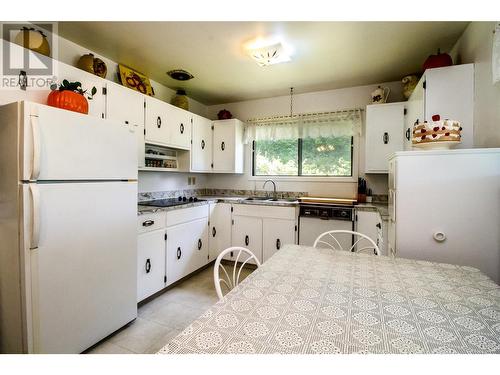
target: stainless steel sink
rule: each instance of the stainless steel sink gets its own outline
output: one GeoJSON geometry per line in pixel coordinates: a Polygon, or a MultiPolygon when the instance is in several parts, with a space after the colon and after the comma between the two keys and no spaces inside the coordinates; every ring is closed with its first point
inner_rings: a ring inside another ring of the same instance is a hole
{"type": "Polygon", "coordinates": [[[255,201],[264,201],[271,200],[270,198],[266,197],[249,197],[244,200],[255,201]]]}
{"type": "Polygon", "coordinates": [[[298,201],[294,198],[281,198],[275,199],[267,197],[249,197],[244,199],[247,201],[257,201],[273,203],[273,202],[277,203],[284,202],[288,203],[298,201]]]}

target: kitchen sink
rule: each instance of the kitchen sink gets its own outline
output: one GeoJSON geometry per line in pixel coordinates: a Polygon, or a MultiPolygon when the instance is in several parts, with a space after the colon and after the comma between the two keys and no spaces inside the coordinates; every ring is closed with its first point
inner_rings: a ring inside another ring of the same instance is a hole
{"type": "Polygon", "coordinates": [[[255,201],[264,201],[271,200],[270,198],[266,197],[249,197],[244,200],[255,201]]]}
{"type": "Polygon", "coordinates": [[[294,198],[281,198],[275,199],[267,197],[249,197],[244,200],[249,201],[253,201],[272,202],[277,202],[275,203],[282,202],[295,202],[298,200],[294,198]]]}

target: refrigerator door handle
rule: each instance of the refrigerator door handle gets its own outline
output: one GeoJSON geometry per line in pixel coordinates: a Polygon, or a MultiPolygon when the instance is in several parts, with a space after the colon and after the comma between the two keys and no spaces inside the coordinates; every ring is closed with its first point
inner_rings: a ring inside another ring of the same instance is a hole
{"type": "Polygon", "coordinates": [[[31,116],[30,120],[31,124],[33,143],[33,148],[32,167],[32,171],[31,180],[37,180],[39,176],[40,172],[40,148],[41,146],[40,141],[38,116],[31,116]]]}
{"type": "Polygon", "coordinates": [[[29,184],[30,191],[32,200],[32,214],[31,212],[32,219],[32,223],[31,240],[30,249],[38,249],[40,230],[39,209],[40,211],[39,202],[40,202],[39,195],[39,187],[35,184],[29,184]]]}

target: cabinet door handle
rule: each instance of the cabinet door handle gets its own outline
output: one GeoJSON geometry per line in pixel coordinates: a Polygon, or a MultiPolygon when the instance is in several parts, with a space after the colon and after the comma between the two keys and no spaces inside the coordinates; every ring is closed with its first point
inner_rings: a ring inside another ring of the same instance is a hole
{"type": "Polygon", "coordinates": [[[221,150],[224,151],[225,149],[225,142],[222,142],[221,145],[221,150]]]}
{"type": "Polygon", "coordinates": [[[376,226],[377,228],[381,229],[381,223],[377,223],[376,226]]]}
{"type": "Polygon", "coordinates": [[[410,139],[411,132],[410,128],[407,128],[406,132],[406,136],[405,134],[407,140],[409,141],[410,139]]]}
{"type": "Polygon", "coordinates": [[[129,123],[129,121],[125,120],[125,124],[128,125],[129,123]]]}
{"type": "Polygon", "coordinates": [[[184,132],[184,126],[182,122],[180,125],[180,133],[183,134],[184,132]]]}
{"type": "Polygon", "coordinates": [[[151,270],[151,262],[149,258],[146,261],[145,265],[145,269],[146,273],[149,273],[151,270]]]}
{"type": "Polygon", "coordinates": [[[159,128],[161,128],[161,123],[162,121],[160,116],[158,116],[156,121],[158,129],[159,128]]]}
{"type": "Polygon", "coordinates": [[[142,223],[142,224],[144,227],[148,227],[153,225],[155,223],[154,220],[147,220],[142,223]]]}
{"type": "Polygon", "coordinates": [[[279,250],[280,250],[281,246],[281,244],[280,239],[277,239],[276,242],[276,249],[279,250]]]}
{"type": "Polygon", "coordinates": [[[212,236],[215,237],[216,235],[216,229],[214,226],[212,229],[212,236]]]}
{"type": "Polygon", "coordinates": [[[201,142],[201,149],[203,150],[205,147],[205,142],[203,139],[201,142]]]}
{"type": "Polygon", "coordinates": [[[389,140],[389,134],[386,132],[384,132],[383,139],[384,144],[388,144],[389,140]]]}
{"type": "Polygon", "coordinates": [[[245,243],[248,247],[249,243],[249,237],[247,234],[245,237],[245,243]]]}
{"type": "Polygon", "coordinates": [[[182,254],[181,248],[179,246],[177,249],[177,259],[179,260],[181,258],[182,254]]]}
{"type": "Polygon", "coordinates": [[[200,238],[198,241],[198,250],[201,250],[202,246],[202,241],[200,238]]]}

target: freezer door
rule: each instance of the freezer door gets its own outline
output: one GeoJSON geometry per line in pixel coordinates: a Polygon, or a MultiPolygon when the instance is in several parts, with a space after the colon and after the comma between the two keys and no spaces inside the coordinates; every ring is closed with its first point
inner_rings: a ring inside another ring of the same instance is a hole
{"type": "Polygon", "coordinates": [[[21,150],[21,170],[22,180],[41,180],[52,181],[75,180],[137,180],[137,163],[136,140],[133,128],[124,127],[120,123],[34,103],[23,102],[24,110],[22,121],[23,146],[21,150]]]}
{"type": "Polygon", "coordinates": [[[137,257],[136,202],[137,186],[135,182],[93,182],[89,183],[62,183],[22,184],[23,201],[28,213],[24,219],[25,231],[30,233],[26,250],[29,254],[29,272],[31,279],[31,297],[27,304],[31,312],[32,335],[30,353],[80,353],[137,317],[136,295],[137,291],[137,257]]]}

